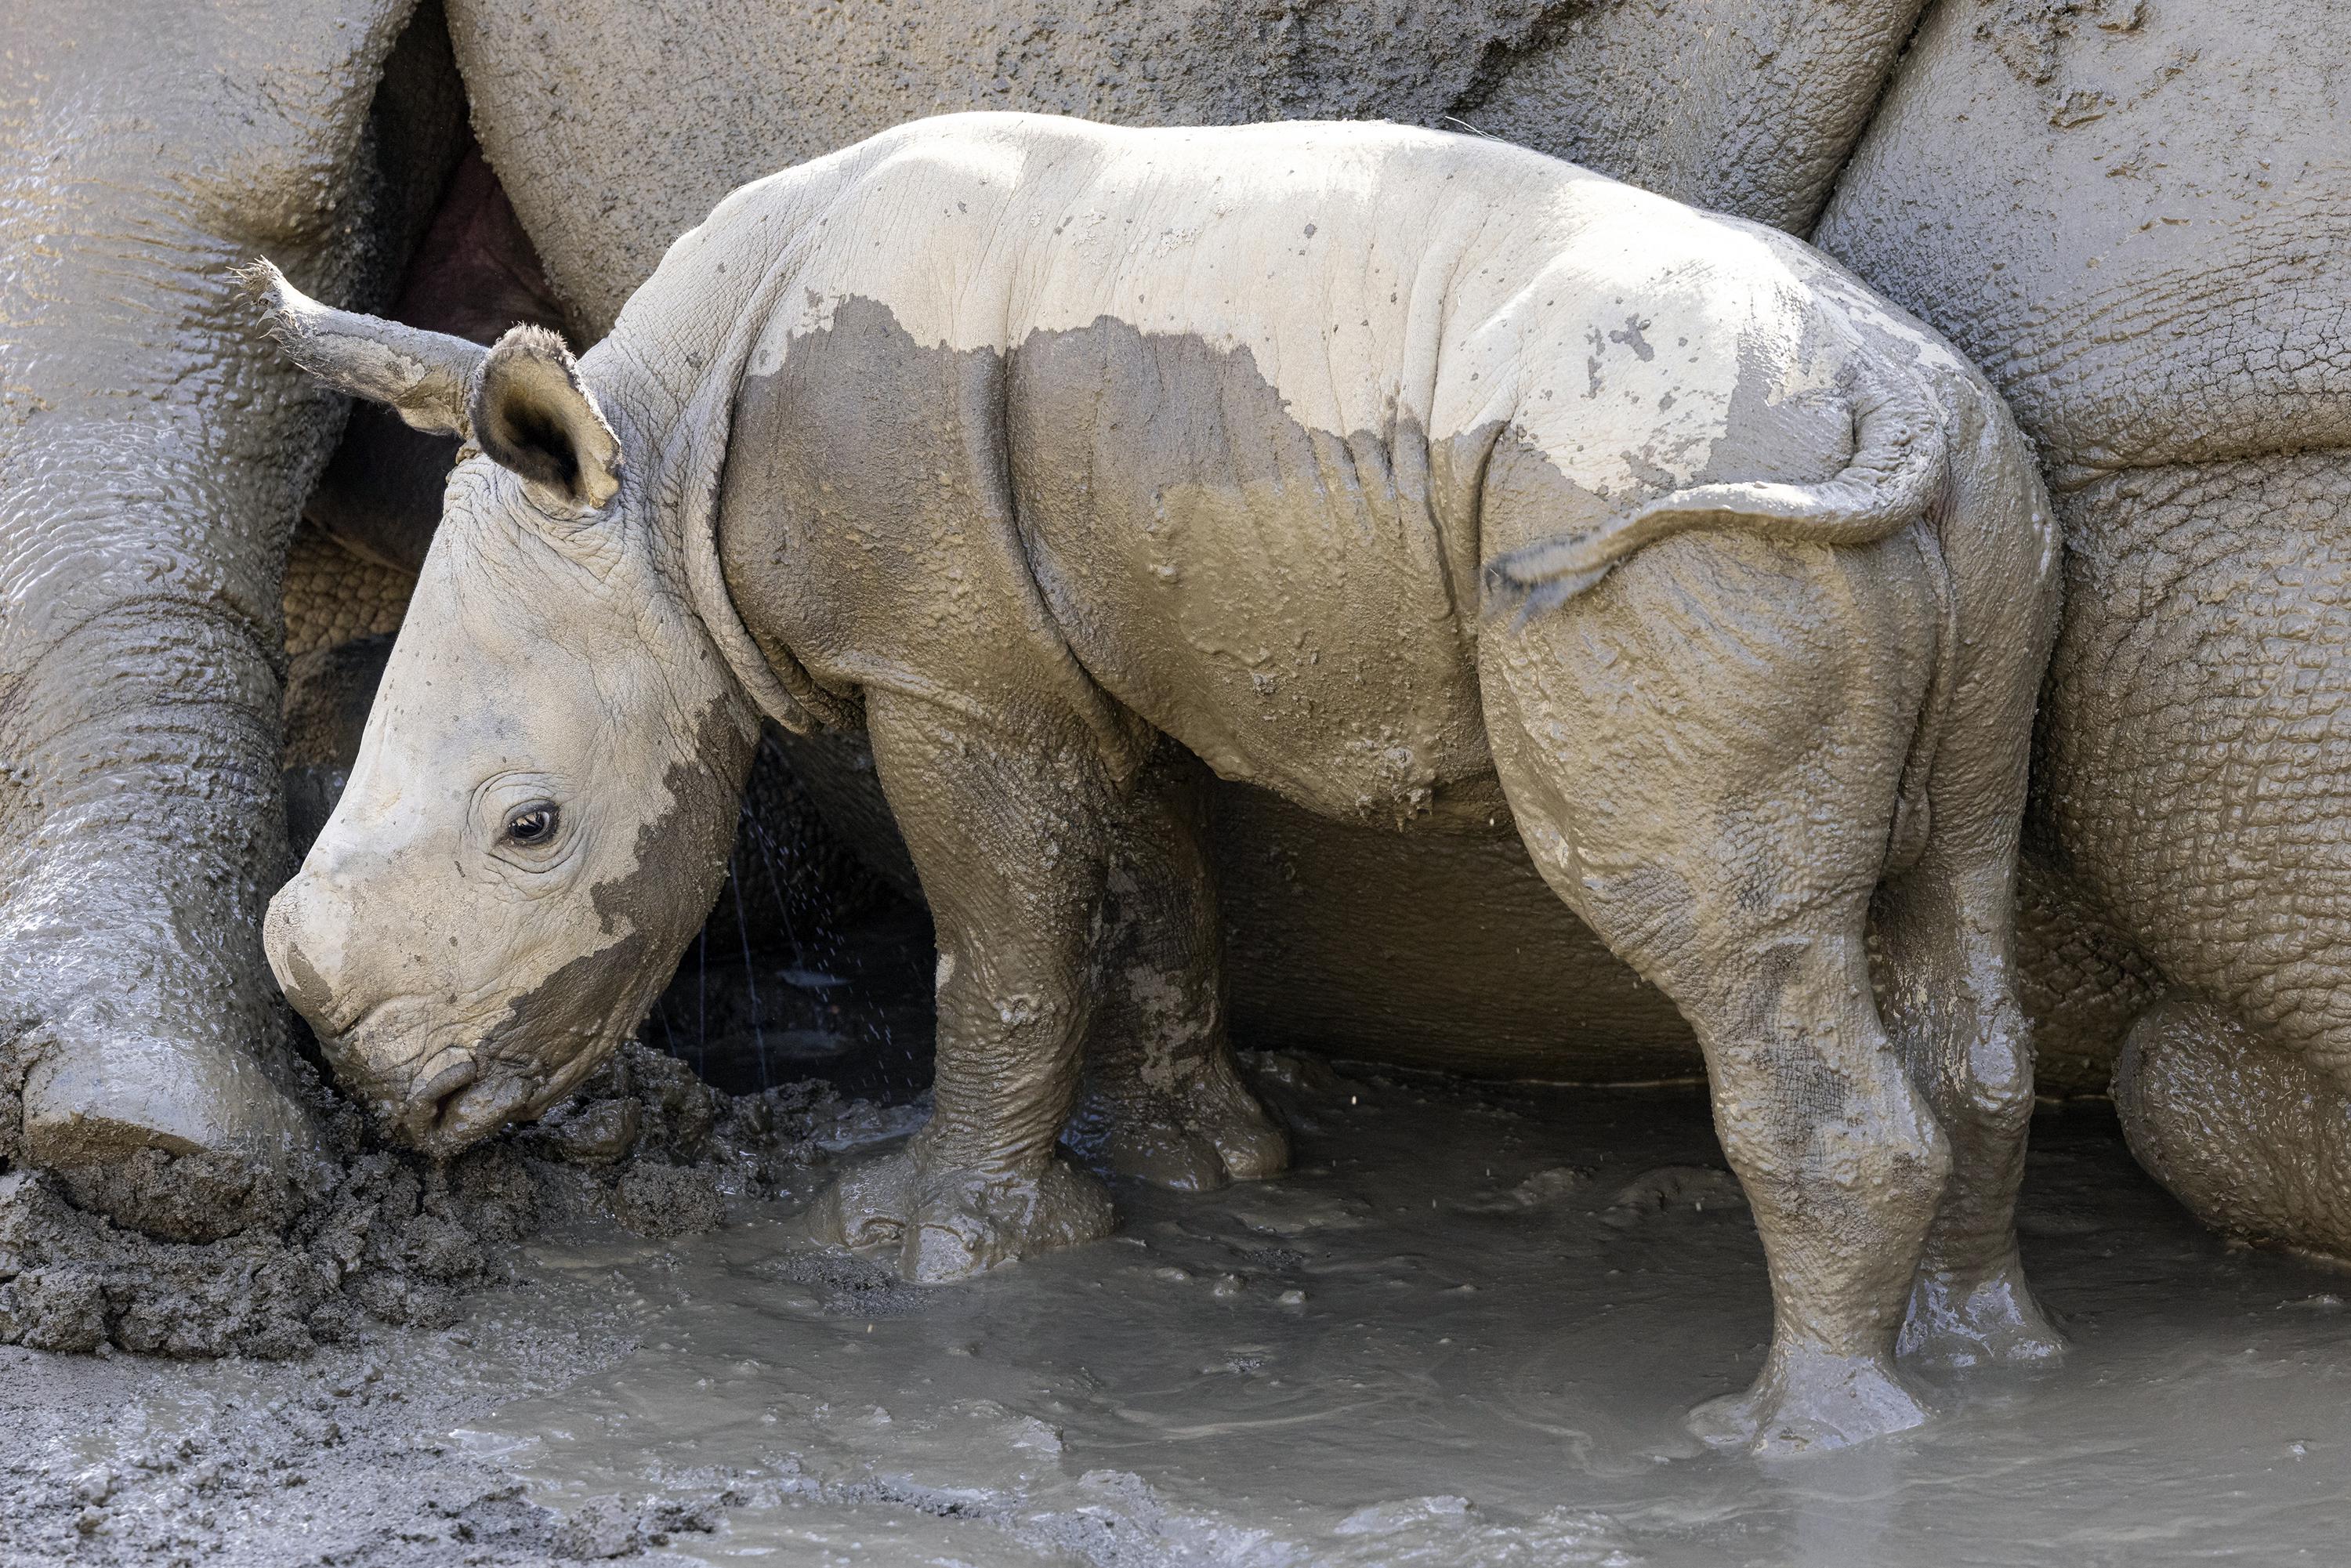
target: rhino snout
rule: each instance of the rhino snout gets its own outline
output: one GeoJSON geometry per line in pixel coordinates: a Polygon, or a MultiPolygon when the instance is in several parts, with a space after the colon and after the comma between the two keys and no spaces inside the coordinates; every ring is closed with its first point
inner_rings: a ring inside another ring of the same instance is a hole
{"type": "Polygon", "coordinates": [[[388,1039],[347,1039],[332,1051],[338,1080],[368,1107],[390,1139],[442,1158],[460,1152],[528,1112],[541,1085],[537,1074],[486,1062],[476,1048],[447,1045],[419,1062],[397,1051],[398,1036],[408,1033],[406,1009],[397,1005],[370,1015],[384,1018],[388,1039]]]}

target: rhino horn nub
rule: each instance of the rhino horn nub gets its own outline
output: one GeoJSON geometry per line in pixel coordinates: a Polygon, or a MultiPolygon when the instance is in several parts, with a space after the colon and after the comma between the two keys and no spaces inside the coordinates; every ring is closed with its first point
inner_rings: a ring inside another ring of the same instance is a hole
{"type": "Polygon", "coordinates": [[[620,444],[559,336],[540,327],[517,326],[490,349],[472,392],[470,422],[473,436],[488,457],[523,477],[544,502],[580,511],[601,507],[619,490],[621,467],[620,444]]]}
{"type": "Polygon", "coordinates": [[[323,382],[347,393],[390,406],[412,427],[434,434],[470,437],[468,417],[473,388],[489,350],[466,340],[323,305],[295,288],[271,262],[259,258],[236,274],[263,306],[272,332],[293,362],[323,382]]]}

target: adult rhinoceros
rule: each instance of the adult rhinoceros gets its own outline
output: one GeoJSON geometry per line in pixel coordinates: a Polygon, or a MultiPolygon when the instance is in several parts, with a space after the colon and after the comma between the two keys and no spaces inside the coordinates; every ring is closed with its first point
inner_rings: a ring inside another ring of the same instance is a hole
{"type": "Polygon", "coordinates": [[[1330,817],[1428,832],[1513,824],[1559,897],[1683,1011],[1707,1051],[1722,1140],[1754,1204],[1775,1283],[1776,1339],[1756,1388],[1693,1417],[1709,1437],[1767,1448],[1837,1444],[1922,1418],[1889,1364],[1907,1299],[1918,1348],[2032,1358],[2056,1348],[2021,1279],[2010,1221],[2032,1092],[2022,1019],[2010,988],[2011,885],[2033,694],[2054,622],[2055,547],[2043,487],[2002,406],[1954,353],[1794,241],[1492,141],[1363,123],[1140,131],[1016,114],[924,120],[744,188],[680,242],[583,361],[533,328],[481,347],[317,306],[263,271],[288,352],[324,380],[469,440],[345,795],[267,923],[272,964],[348,1084],[419,1145],[448,1150],[556,1102],[626,1033],[702,917],[717,885],[759,711],[791,727],[862,725],[940,932],[937,1108],[908,1147],[840,1181],[827,1210],[845,1240],[898,1240],[909,1276],[944,1280],[1109,1229],[1106,1197],[1053,1153],[1090,1044],[1134,1114],[1172,1103],[1242,1177],[1279,1169],[1284,1144],[1234,1074],[1221,1021],[1217,926],[1191,803],[1198,760],[1330,817]],[[1874,1002],[1864,936],[1873,906],[1893,977],[1894,1039],[1874,1002]]]}

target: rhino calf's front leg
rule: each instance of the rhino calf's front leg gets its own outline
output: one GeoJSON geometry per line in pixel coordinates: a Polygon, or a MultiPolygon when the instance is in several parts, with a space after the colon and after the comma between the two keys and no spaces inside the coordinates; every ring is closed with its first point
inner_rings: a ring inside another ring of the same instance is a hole
{"type": "Polygon", "coordinates": [[[1103,817],[1107,901],[1097,935],[1093,1001],[1085,1050],[1084,1091],[1065,1138],[1098,1168],[1180,1190],[1199,1191],[1277,1175],[1289,1166],[1289,1137],[1241,1080],[1227,1030],[1221,925],[1208,850],[1210,772],[1197,758],[1168,741],[1103,817]]]}
{"type": "Polygon", "coordinates": [[[904,1277],[925,1282],[956,1279],[1026,1255],[1106,1236],[1113,1221],[1108,1196],[1095,1179],[1054,1155],[1055,1143],[1074,1103],[1090,1006],[1089,967],[1107,859],[1102,822],[1113,794],[1094,738],[1075,724],[1015,736],[920,700],[872,691],[866,705],[876,767],[934,915],[939,951],[934,1116],[902,1149],[847,1171],[819,1207],[816,1229],[849,1246],[897,1242],[904,1277]]]}

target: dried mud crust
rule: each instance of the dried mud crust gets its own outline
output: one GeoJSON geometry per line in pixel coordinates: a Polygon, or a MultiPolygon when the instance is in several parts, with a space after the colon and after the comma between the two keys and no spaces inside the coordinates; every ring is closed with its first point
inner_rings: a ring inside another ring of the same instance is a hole
{"type": "Polygon", "coordinates": [[[713,1228],[730,1200],[772,1197],[784,1179],[883,1113],[814,1082],[733,1096],[706,1087],[678,1060],[631,1044],[575,1100],[541,1121],[444,1164],[371,1145],[355,1112],[340,1109],[332,1130],[341,1155],[283,1221],[204,1243],[175,1242],[121,1228],[79,1206],[66,1181],[25,1168],[0,1175],[0,1343],[68,1353],[113,1349],[174,1357],[293,1357],[363,1337],[367,1321],[430,1329],[455,1323],[465,1292],[505,1279],[516,1243],[550,1223],[605,1216],[643,1237],[666,1238],[713,1228]]]}

